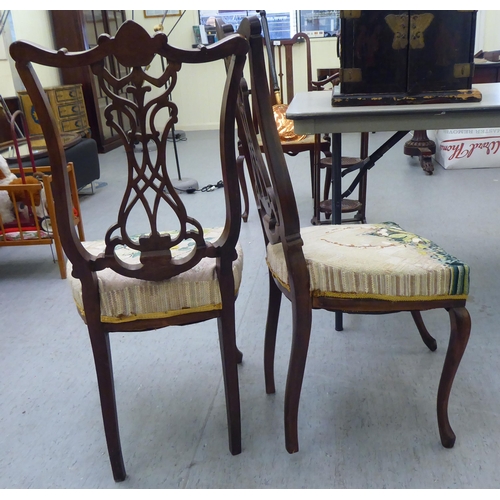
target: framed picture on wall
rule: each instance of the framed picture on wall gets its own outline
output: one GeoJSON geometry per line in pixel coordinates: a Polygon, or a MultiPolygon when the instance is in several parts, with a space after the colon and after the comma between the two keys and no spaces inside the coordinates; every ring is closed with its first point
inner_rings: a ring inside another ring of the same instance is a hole
{"type": "Polygon", "coordinates": [[[180,16],[182,11],[178,10],[144,10],[144,16],[147,18],[155,17],[174,16],[180,16]]]}

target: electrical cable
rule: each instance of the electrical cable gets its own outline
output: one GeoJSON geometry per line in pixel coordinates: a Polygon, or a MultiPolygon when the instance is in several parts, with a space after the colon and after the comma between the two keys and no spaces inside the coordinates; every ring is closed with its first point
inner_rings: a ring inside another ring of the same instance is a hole
{"type": "Polygon", "coordinates": [[[211,192],[224,187],[222,179],[215,184],[209,184],[203,187],[198,189],[192,188],[183,189],[175,188],[177,190],[175,191],[184,192],[188,194],[193,194],[196,192],[211,192]]]}
{"type": "MultiPolygon", "coordinates": [[[[176,22],[173,26],[170,31],[167,35],[167,40],[168,38],[183,16],[185,14],[186,10],[184,10],[176,22]]],[[[169,12],[167,11],[166,11],[161,24],[163,24],[164,20],[166,16],[166,12],[169,12]]]]}

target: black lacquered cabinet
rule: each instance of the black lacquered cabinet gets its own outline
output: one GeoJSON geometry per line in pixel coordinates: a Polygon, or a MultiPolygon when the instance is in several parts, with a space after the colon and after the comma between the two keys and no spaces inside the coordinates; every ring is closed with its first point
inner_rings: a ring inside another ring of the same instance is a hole
{"type": "Polygon", "coordinates": [[[341,73],[340,95],[334,104],[375,104],[422,102],[455,100],[480,100],[480,95],[471,90],[474,70],[473,60],[476,19],[476,11],[416,11],[410,10],[382,11],[342,11],[340,47],[341,73]]]}

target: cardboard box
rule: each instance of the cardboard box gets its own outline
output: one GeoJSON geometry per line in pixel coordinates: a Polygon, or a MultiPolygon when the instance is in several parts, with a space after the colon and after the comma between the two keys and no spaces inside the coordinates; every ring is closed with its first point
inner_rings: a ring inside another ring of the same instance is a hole
{"type": "Polygon", "coordinates": [[[463,129],[447,130],[429,131],[429,138],[435,141],[436,147],[435,159],[444,169],[491,168],[500,167],[500,128],[491,128],[487,129],[463,129]]]}

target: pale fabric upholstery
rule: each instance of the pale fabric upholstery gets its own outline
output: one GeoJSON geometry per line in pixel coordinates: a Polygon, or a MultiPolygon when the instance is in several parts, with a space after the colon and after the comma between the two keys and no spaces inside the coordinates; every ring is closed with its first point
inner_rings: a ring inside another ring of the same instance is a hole
{"type": "MultiPolygon", "coordinates": [[[[196,266],[185,272],[168,280],[155,282],[124,277],[109,269],[97,272],[101,304],[101,321],[108,323],[119,323],[143,319],[164,318],[184,314],[222,309],[220,292],[216,272],[216,259],[207,257],[201,260],[196,266]]],[[[68,263],[68,274],[74,300],[81,315],[84,316],[81,288],[81,282],[71,276],[72,265],[68,263]]],[[[240,245],[237,244],[237,257],[233,264],[233,271],[235,282],[235,295],[237,295],[241,281],[243,264],[243,253],[240,245]]],[[[116,248],[116,254],[127,263],[139,263],[139,253],[122,246],[116,248]]],[[[174,259],[182,258],[190,252],[194,245],[194,241],[190,240],[172,249],[172,255],[174,259]]],[[[96,256],[104,251],[104,241],[81,242],[89,252],[96,256]]],[[[224,228],[217,228],[204,231],[205,241],[210,242],[217,240],[224,228]]],[[[173,230],[170,234],[175,235],[173,230]]]]}
{"type": "MultiPolygon", "coordinates": [[[[429,300],[453,298],[462,299],[467,297],[469,286],[469,267],[465,264],[447,253],[434,243],[417,235],[405,231],[395,223],[388,222],[379,224],[347,225],[326,225],[301,228],[301,235],[304,243],[303,250],[309,271],[311,295],[316,296],[371,298],[385,300],[429,300]]],[[[288,288],[288,274],[281,243],[267,246],[267,261],[272,274],[288,288]]]]}

